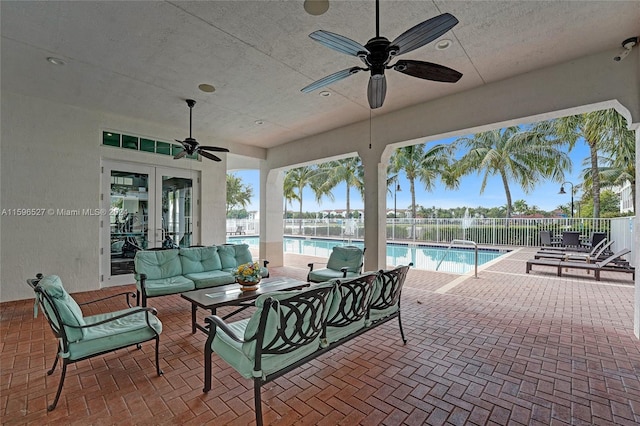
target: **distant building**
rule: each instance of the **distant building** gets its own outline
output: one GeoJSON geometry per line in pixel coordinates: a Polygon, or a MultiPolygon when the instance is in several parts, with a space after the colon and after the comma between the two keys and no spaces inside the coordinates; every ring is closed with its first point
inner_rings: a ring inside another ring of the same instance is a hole
{"type": "Polygon", "coordinates": [[[620,187],[616,187],[615,191],[620,197],[620,213],[634,212],[633,200],[632,197],[631,184],[628,180],[620,187]]]}

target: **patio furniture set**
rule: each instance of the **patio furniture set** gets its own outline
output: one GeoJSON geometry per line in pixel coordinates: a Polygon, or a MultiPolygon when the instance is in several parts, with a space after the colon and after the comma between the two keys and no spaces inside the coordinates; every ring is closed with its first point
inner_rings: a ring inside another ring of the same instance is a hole
{"type": "Polygon", "coordinates": [[[58,340],[58,347],[53,366],[46,374],[52,375],[58,363],[62,359],[62,372],[54,401],[47,408],[53,411],[59,400],[69,364],[134,345],[140,348],[142,343],[155,339],[155,363],[158,376],[163,374],[159,362],[159,339],[162,332],[162,324],[155,309],[146,305],[147,298],[178,293],[192,305],[192,333],[201,330],[208,335],[204,350],[204,392],[211,390],[212,352],[216,353],[242,376],[254,380],[255,411],[257,424],[262,425],[261,389],[263,385],[361,334],[393,319],[398,318],[401,338],[406,343],[400,316],[401,291],[410,265],[374,272],[362,273],[364,251],[356,247],[336,248],[326,267],[315,272],[340,277],[320,282],[303,281],[282,277],[264,278],[256,290],[244,291],[238,286],[220,278],[220,269],[213,253],[225,253],[237,262],[247,260],[230,253],[243,253],[246,247],[220,246],[141,251],[136,254],[137,293],[126,292],[82,304],[99,302],[109,298],[126,296],[126,307],[121,310],[85,317],[80,306],[66,291],[59,276],[39,274],[26,282],[34,289],[36,300],[58,340]],[[256,309],[249,318],[226,324],[226,319],[250,307],[256,309]],[[206,325],[197,324],[197,308],[207,309],[212,314],[205,318],[206,325]],[[236,306],[236,310],[221,318],[216,315],[217,309],[224,306],[236,306]],[[351,276],[344,278],[344,268],[351,269],[360,268],[351,276]],[[136,298],[138,305],[142,302],[142,306],[131,306],[131,298],[136,298]],[[338,262],[342,258],[347,264],[338,262]]]}
{"type": "Polygon", "coordinates": [[[562,276],[562,269],[572,269],[585,270],[589,273],[593,272],[596,281],[600,281],[602,271],[628,273],[632,275],[632,280],[635,280],[635,267],[630,265],[629,261],[623,258],[632,251],[627,248],[622,249],[614,253],[610,250],[615,242],[607,241],[606,233],[593,233],[588,244],[584,245],[580,243],[579,233],[571,232],[563,233],[562,246],[555,245],[548,231],[541,231],[540,235],[543,246],[535,255],[533,259],[526,261],[526,273],[529,274],[533,266],[546,266],[556,268],[557,276],[562,276]]]}

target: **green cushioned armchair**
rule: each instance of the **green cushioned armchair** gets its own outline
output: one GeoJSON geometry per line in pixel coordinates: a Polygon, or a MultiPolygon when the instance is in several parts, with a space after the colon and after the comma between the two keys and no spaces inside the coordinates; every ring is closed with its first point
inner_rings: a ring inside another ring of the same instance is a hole
{"type": "Polygon", "coordinates": [[[47,407],[51,412],[57,405],[65,379],[67,365],[86,359],[130,346],[136,345],[140,349],[140,344],[155,339],[155,357],[157,376],[163,375],[159,365],[159,337],[162,330],[162,325],[154,308],[140,307],[131,307],[129,298],[136,295],[132,293],[123,293],[84,303],[84,305],[119,296],[126,295],[127,308],[113,312],[104,313],[85,317],[79,305],[65,290],[59,277],[54,275],[44,277],[39,273],[37,278],[26,280],[35,291],[37,304],[44,314],[54,334],[58,340],[58,351],[52,367],[46,374],[51,375],[57,366],[58,360],[62,358],[62,372],[57,392],[53,403],[47,407]]]}
{"type": "Polygon", "coordinates": [[[355,246],[336,246],[333,249],[325,268],[317,269],[314,270],[315,263],[309,263],[308,266],[310,268],[307,278],[308,282],[324,282],[333,279],[353,278],[359,276],[362,271],[365,250],[355,246]]]}

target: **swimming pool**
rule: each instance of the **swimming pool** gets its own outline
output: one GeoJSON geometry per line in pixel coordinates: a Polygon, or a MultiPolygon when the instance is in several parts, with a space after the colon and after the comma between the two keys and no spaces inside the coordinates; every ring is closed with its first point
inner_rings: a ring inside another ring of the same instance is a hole
{"type": "MultiPolygon", "coordinates": [[[[434,270],[462,274],[474,270],[474,250],[470,248],[452,248],[447,252],[446,247],[417,244],[387,243],[387,265],[405,265],[412,261],[416,269],[434,270]]],[[[361,241],[346,242],[341,240],[315,239],[284,237],[283,246],[285,253],[301,254],[328,258],[334,246],[351,245],[363,248],[365,244],[361,241]]],[[[478,249],[478,266],[489,262],[505,254],[509,250],[487,249],[478,249]]],[[[254,248],[259,248],[259,237],[235,237],[231,236],[226,238],[229,243],[245,243],[254,248]]]]}

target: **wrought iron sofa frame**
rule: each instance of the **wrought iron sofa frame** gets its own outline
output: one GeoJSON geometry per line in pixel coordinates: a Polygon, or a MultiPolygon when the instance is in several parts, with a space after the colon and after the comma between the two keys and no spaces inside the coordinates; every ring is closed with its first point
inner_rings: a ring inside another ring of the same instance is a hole
{"type": "MultiPolygon", "coordinates": [[[[403,331],[400,313],[400,300],[402,288],[411,264],[386,271],[381,270],[377,273],[364,275],[344,282],[336,281],[332,291],[341,286],[347,286],[346,292],[352,297],[343,297],[341,304],[334,313],[323,321],[320,328],[313,329],[313,334],[296,328],[295,335],[305,334],[306,338],[294,343],[295,336],[285,336],[280,330],[270,341],[265,342],[266,319],[269,311],[283,302],[269,298],[265,302],[257,332],[253,338],[256,342],[256,350],[254,363],[254,398],[256,422],[258,426],[262,426],[261,386],[295,369],[364,333],[397,317],[403,344],[407,342],[403,331]],[[262,371],[262,355],[291,352],[316,338],[321,333],[321,344],[314,352],[269,374],[255,374],[262,371]],[[326,342],[327,327],[347,327],[354,322],[365,319],[365,326],[333,342],[326,342]],[[381,318],[371,321],[370,316],[372,310],[384,310],[397,305],[397,310],[381,318]],[[376,278],[382,280],[379,294],[373,295],[373,282],[376,278]]],[[[204,392],[211,390],[212,374],[212,343],[219,328],[237,343],[247,343],[238,335],[218,316],[209,316],[205,319],[209,327],[209,335],[205,344],[204,365],[204,392]]],[[[314,287],[304,293],[328,293],[329,287],[314,287]]],[[[329,309],[325,303],[321,308],[329,309]]]]}

